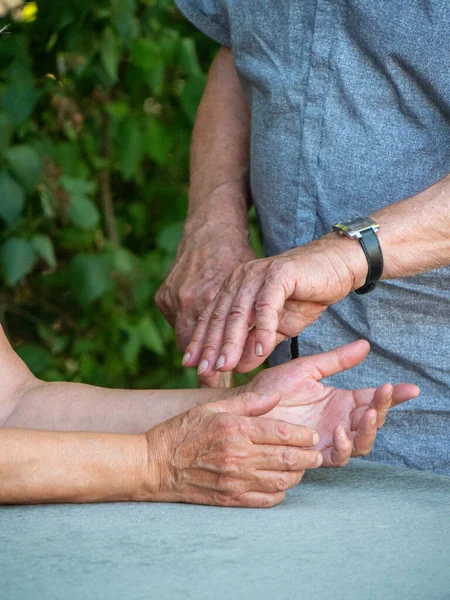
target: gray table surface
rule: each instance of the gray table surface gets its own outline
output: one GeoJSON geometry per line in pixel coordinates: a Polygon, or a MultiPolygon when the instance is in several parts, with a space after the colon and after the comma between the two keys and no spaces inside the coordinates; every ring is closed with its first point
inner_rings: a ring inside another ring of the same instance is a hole
{"type": "Polygon", "coordinates": [[[363,461],[354,461],[346,470],[321,470],[309,473],[280,506],[268,510],[234,509],[168,504],[58,505],[0,508],[0,600],[104,599],[113,600],[239,599],[284,600],[290,599],[339,600],[407,599],[412,600],[450,599],[450,478],[424,473],[387,467],[363,461]]]}

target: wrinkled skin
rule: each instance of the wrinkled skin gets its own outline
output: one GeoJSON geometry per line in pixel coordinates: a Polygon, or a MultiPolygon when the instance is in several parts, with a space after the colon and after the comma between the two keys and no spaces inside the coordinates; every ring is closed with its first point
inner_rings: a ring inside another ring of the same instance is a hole
{"type": "Polygon", "coordinates": [[[156,501],[183,502],[223,506],[260,507],[271,507],[282,501],[286,490],[300,483],[306,469],[319,467],[322,462],[321,452],[310,448],[318,441],[317,433],[301,425],[296,425],[261,416],[274,408],[279,400],[279,394],[263,395],[236,392],[229,398],[193,408],[189,411],[155,427],[147,433],[150,468],[157,470],[149,480],[159,482],[157,489],[152,491],[152,499],[156,501]]]}
{"type": "Polygon", "coordinates": [[[330,305],[339,301],[352,291],[355,285],[355,274],[347,263],[340,247],[333,238],[324,238],[276,256],[257,260],[237,266],[223,283],[217,295],[208,305],[199,318],[182,363],[187,367],[198,366],[199,375],[209,376],[218,370],[224,372],[234,370],[238,372],[249,372],[261,364],[281,341],[297,335],[314,322],[330,305]]]}
{"type": "Polygon", "coordinates": [[[418,387],[410,384],[384,385],[377,389],[373,388],[354,390],[343,390],[324,385],[320,380],[333,374],[357,366],[367,355],[370,348],[367,342],[361,340],[327,353],[294,360],[288,363],[261,372],[248,384],[244,387],[246,391],[261,393],[274,390],[280,393],[281,399],[279,405],[265,416],[311,427],[320,434],[320,443],[315,447],[322,452],[324,460],[323,467],[341,467],[346,465],[350,457],[364,456],[370,453],[376,437],[377,430],[383,426],[389,409],[403,402],[417,397],[420,392],[418,387]]]}
{"type": "MultiPolygon", "coordinates": [[[[182,241],[175,261],[165,281],[158,291],[156,297],[156,303],[168,322],[175,328],[177,343],[180,350],[184,352],[192,336],[198,317],[215,297],[223,282],[238,265],[257,258],[244,235],[229,227],[224,227],[219,231],[215,228],[211,232],[206,225],[197,229],[191,234],[186,234],[182,241]]],[[[211,372],[208,376],[200,376],[200,385],[217,388],[220,375],[211,372]]]]}

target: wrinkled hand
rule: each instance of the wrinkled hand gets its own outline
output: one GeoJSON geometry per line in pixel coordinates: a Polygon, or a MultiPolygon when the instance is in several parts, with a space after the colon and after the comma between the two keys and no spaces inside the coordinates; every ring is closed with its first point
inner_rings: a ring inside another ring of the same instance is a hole
{"type": "Polygon", "coordinates": [[[256,507],[271,507],[282,501],[286,490],[298,484],[306,469],[319,467],[322,462],[321,452],[310,448],[320,440],[317,434],[306,427],[260,416],[274,409],[279,401],[278,393],[264,396],[253,393],[245,393],[227,399],[197,407],[157,426],[147,433],[150,462],[150,468],[156,471],[158,484],[152,498],[156,501],[180,502],[229,506],[256,507]]]}
{"type": "MultiPolygon", "coordinates": [[[[224,282],[216,297],[201,314],[182,363],[186,366],[198,366],[198,374],[211,375],[215,370],[247,372],[260,365],[281,341],[298,334],[309,325],[330,305],[342,299],[353,289],[355,277],[348,263],[344,260],[341,243],[353,242],[349,240],[342,241],[327,237],[274,257],[254,261],[238,266],[224,282]]],[[[356,247],[355,256],[360,251],[356,247]]],[[[367,260],[364,266],[367,272],[367,260]]]]}
{"type": "Polygon", "coordinates": [[[280,393],[281,399],[278,405],[266,416],[313,428],[320,436],[320,442],[315,448],[321,451],[324,459],[323,467],[341,467],[346,465],[350,457],[364,456],[370,453],[376,437],[377,430],[383,426],[389,409],[401,403],[418,396],[420,391],[417,386],[409,384],[390,385],[386,384],[377,389],[373,388],[350,390],[338,389],[321,384],[321,379],[353,367],[362,362],[370,350],[368,342],[361,340],[324,354],[294,360],[286,364],[263,371],[244,387],[246,391],[262,393],[266,390],[275,390],[280,393]]]}
{"type": "MultiPolygon", "coordinates": [[[[231,228],[224,227],[211,229],[206,226],[184,236],[174,264],[165,281],[156,294],[156,303],[168,322],[175,328],[177,343],[180,350],[184,351],[192,336],[198,317],[217,293],[221,285],[237,265],[255,259],[255,254],[243,234],[231,228]]],[[[201,377],[200,384],[216,388],[220,375],[212,371],[209,377],[201,377]]]]}

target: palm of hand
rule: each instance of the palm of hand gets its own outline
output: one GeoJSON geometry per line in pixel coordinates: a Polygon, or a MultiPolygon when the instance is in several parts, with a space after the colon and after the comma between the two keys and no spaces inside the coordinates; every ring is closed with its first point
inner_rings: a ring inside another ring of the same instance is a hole
{"type": "Polygon", "coordinates": [[[373,396],[373,390],[368,390],[372,394],[363,394],[364,398],[358,398],[355,392],[326,386],[316,380],[308,373],[298,369],[293,377],[288,377],[287,369],[280,368],[262,372],[251,383],[253,391],[261,393],[270,390],[275,390],[280,393],[281,399],[277,407],[265,416],[309,427],[318,432],[320,436],[320,442],[317,448],[322,451],[333,447],[333,433],[337,425],[342,425],[351,440],[352,429],[356,428],[362,416],[367,409],[373,396]]]}
{"type": "Polygon", "coordinates": [[[418,396],[421,390],[414,385],[408,384],[384,385],[378,388],[347,390],[325,386],[321,383],[322,379],[356,366],[364,360],[370,350],[368,342],[361,340],[325,353],[294,360],[277,367],[261,372],[245,387],[247,391],[261,393],[278,392],[280,396],[279,404],[266,416],[309,427],[317,431],[321,438],[317,448],[323,452],[323,466],[345,466],[351,456],[367,455],[371,450],[376,437],[377,429],[383,426],[388,411],[395,406],[418,396]]]}

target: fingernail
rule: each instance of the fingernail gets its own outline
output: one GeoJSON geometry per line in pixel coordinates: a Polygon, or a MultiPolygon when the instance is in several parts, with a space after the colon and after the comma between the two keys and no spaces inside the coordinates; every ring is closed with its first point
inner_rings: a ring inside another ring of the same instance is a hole
{"type": "Polygon", "coordinates": [[[316,467],[320,467],[322,465],[323,461],[323,457],[321,453],[319,453],[316,464],[316,467]]]}
{"type": "Polygon", "coordinates": [[[224,366],[225,362],[225,355],[220,355],[216,363],[215,368],[216,370],[221,368],[224,366]]]}
{"type": "Polygon", "coordinates": [[[263,348],[261,344],[262,343],[257,343],[255,348],[255,352],[257,356],[262,356],[263,354],[263,348]]]}
{"type": "Polygon", "coordinates": [[[208,368],[209,366],[209,362],[206,360],[202,360],[199,365],[198,367],[197,374],[200,375],[204,373],[208,368]]]}
{"type": "Polygon", "coordinates": [[[373,416],[370,420],[370,424],[371,426],[375,426],[377,421],[377,420],[376,416],[373,416]]]}
{"type": "Polygon", "coordinates": [[[317,445],[319,443],[320,439],[320,437],[318,433],[317,432],[313,434],[312,442],[313,440],[313,445],[317,445]]]}
{"type": "Polygon", "coordinates": [[[338,431],[337,432],[338,437],[342,439],[346,437],[346,435],[345,431],[343,427],[339,427],[338,431]]]}
{"type": "Polygon", "coordinates": [[[184,366],[191,358],[191,354],[190,352],[186,352],[183,357],[182,362],[182,366],[184,366]]]}

